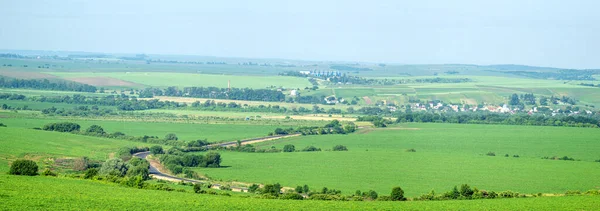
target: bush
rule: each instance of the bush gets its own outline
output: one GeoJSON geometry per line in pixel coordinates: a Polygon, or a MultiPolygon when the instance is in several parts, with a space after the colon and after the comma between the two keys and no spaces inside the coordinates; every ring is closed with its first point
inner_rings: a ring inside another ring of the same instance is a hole
{"type": "Polygon", "coordinates": [[[45,169],[41,174],[43,176],[57,176],[57,174],[53,172],[49,169],[45,169]]]}
{"type": "Polygon", "coordinates": [[[90,127],[86,129],[86,133],[100,134],[101,135],[105,134],[105,132],[101,126],[97,125],[91,125],[90,127]]]}
{"type": "Polygon", "coordinates": [[[66,132],[72,132],[79,131],[80,129],[80,125],[76,123],[67,122],[63,122],[61,123],[52,123],[48,124],[43,127],[43,130],[49,131],[66,132]]]}
{"type": "Polygon", "coordinates": [[[301,150],[304,151],[321,151],[321,149],[319,148],[317,148],[313,146],[308,146],[303,149],[301,150]]]}
{"type": "Polygon", "coordinates": [[[256,192],[259,188],[259,185],[257,184],[253,184],[249,187],[248,188],[248,192],[252,193],[256,192]]]}
{"type": "Polygon", "coordinates": [[[98,171],[99,172],[97,168],[89,168],[91,169],[87,169],[84,174],[84,179],[90,179],[98,175],[98,171]]]}
{"type": "Polygon", "coordinates": [[[14,175],[19,175],[34,176],[38,174],[38,168],[37,164],[33,161],[29,160],[16,160],[11,164],[9,174],[14,175]]]}
{"type": "Polygon", "coordinates": [[[392,190],[390,197],[391,200],[394,201],[404,201],[407,199],[404,196],[404,191],[400,188],[402,187],[394,187],[392,190]]]}
{"type": "Polygon", "coordinates": [[[297,193],[286,193],[284,194],[279,197],[280,199],[289,200],[303,200],[304,198],[303,196],[297,193]]]}
{"type": "Polygon", "coordinates": [[[150,146],[150,151],[151,153],[156,155],[157,154],[164,154],[164,150],[163,150],[162,146],[156,145],[151,147],[150,146]]]}
{"type": "Polygon", "coordinates": [[[347,147],[342,145],[337,145],[335,146],[334,146],[332,150],[335,151],[348,151],[347,147]]]}
{"type": "Polygon", "coordinates": [[[103,163],[99,172],[100,175],[107,175],[121,177],[125,176],[128,170],[128,168],[126,164],[122,159],[118,158],[112,158],[114,159],[110,159],[103,163]]]}
{"type": "Polygon", "coordinates": [[[201,193],[202,189],[201,191],[201,184],[197,183],[193,186],[194,193],[201,193]]]}
{"type": "Polygon", "coordinates": [[[0,127],[6,127],[8,126],[2,123],[0,123],[0,127]]]}
{"type": "Polygon", "coordinates": [[[417,151],[413,148],[409,149],[407,149],[406,152],[415,152],[417,151]]]}
{"type": "Polygon", "coordinates": [[[172,133],[168,134],[167,134],[164,139],[167,140],[178,140],[178,136],[177,138],[176,134],[172,133]]]}
{"type": "Polygon", "coordinates": [[[284,146],[283,151],[284,152],[294,152],[295,150],[295,146],[290,144],[288,144],[284,146]]]}
{"type": "Polygon", "coordinates": [[[517,155],[513,155],[514,158],[519,158],[521,156],[517,155]]]}
{"type": "Polygon", "coordinates": [[[493,152],[489,152],[485,155],[490,156],[494,156],[497,155],[493,152]]]}

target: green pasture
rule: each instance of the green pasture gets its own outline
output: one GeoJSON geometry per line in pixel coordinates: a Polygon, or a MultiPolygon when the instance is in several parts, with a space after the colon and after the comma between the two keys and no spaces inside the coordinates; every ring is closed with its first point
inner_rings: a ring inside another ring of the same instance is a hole
{"type": "Polygon", "coordinates": [[[205,74],[187,73],[157,72],[112,72],[108,73],[104,72],[51,72],[49,73],[64,78],[91,77],[110,77],[149,86],[158,87],[178,86],[179,87],[213,87],[228,88],[228,80],[233,88],[265,88],[273,86],[277,87],[294,88],[299,88],[312,87],[307,79],[298,77],[274,76],[256,76],[234,75],[205,74]]]}
{"type": "Polygon", "coordinates": [[[80,124],[83,131],[92,124],[100,125],[107,132],[111,133],[119,131],[128,135],[139,136],[145,135],[163,137],[169,133],[174,133],[181,139],[187,141],[201,139],[207,139],[212,142],[230,140],[234,140],[266,136],[270,132],[274,131],[277,126],[271,125],[232,124],[196,124],[173,122],[152,122],[132,121],[102,120],[70,119],[34,118],[23,117],[18,118],[2,118],[0,121],[10,127],[25,128],[43,127],[45,124],[59,122],[74,122],[80,124]]]}
{"type": "Polygon", "coordinates": [[[188,192],[171,192],[128,188],[113,184],[84,180],[57,177],[32,177],[0,175],[0,209],[57,210],[161,210],[165,209],[174,210],[273,210],[503,210],[595,210],[600,209],[600,201],[598,196],[578,196],[480,200],[430,201],[386,202],[371,202],[305,201],[262,199],[236,197],[218,196],[203,194],[195,194],[188,192]]]}
{"type": "Polygon", "coordinates": [[[324,187],[340,189],[347,194],[352,193],[356,190],[386,192],[393,186],[402,186],[409,196],[417,196],[428,192],[433,189],[439,192],[450,190],[453,186],[466,183],[481,189],[498,191],[509,190],[525,193],[562,193],[568,190],[586,190],[599,187],[595,176],[600,174],[600,163],[592,161],[600,159],[600,130],[588,128],[537,127],[521,126],[431,124],[409,124],[399,128],[378,129],[371,131],[367,129],[348,135],[335,135],[309,136],[279,140],[261,145],[264,149],[273,146],[281,148],[286,144],[294,144],[298,150],[311,145],[327,150],[338,144],[347,146],[350,151],[344,152],[323,151],[319,152],[272,153],[251,153],[223,152],[223,165],[231,167],[216,169],[195,169],[217,179],[264,183],[280,182],[284,186],[294,187],[305,184],[318,189],[324,187]],[[540,159],[545,156],[569,156],[582,161],[565,161],[540,159]],[[495,152],[497,156],[485,156],[489,152],[495,152]],[[405,152],[414,148],[417,152],[405,152]]]}

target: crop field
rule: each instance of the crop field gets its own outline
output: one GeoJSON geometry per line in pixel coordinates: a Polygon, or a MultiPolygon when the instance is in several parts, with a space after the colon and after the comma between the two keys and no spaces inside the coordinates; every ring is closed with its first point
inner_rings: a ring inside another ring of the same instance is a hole
{"type": "Polygon", "coordinates": [[[212,142],[228,140],[234,140],[266,136],[268,133],[273,131],[278,126],[270,125],[234,124],[194,124],[166,122],[150,122],[128,121],[100,120],[70,119],[62,119],[58,120],[49,118],[22,118],[2,118],[0,121],[10,127],[27,128],[42,127],[46,124],[51,123],[68,121],[78,123],[84,129],[94,124],[99,125],[106,131],[110,133],[119,131],[128,135],[139,136],[145,135],[163,137],[169,133],[175,133],[180,139],[189,141],[200,139],[207,139],[212,142]]]}
{"type": "Polygon", "coordinates": [[[600,209],[600,201],[597,196],[544,197],[536,198],[451,201],[437,201],[427,202],[423,201],[409,202],[356,202],[312,201],[276,200],[217,196],[199,194],[135,189],[123,187],[113,184],[66,178],[42,177],[29,177],[0,175],[0,195],[4,203],[0,203],[0,209],[9,209],[17,207],[28,209],[43,209],[56,210],[61,209],[90,210],[113,210],[117,209],[132,210],[158,210],[167,208],[171,210],[238,210],[242,209],[263,210],[287,210],[293,207],[305,210],[446,210],[472,210],[476,209],[495,210],[553,210],[595,210],[600,209]]]}
{"type": "Polygon", "coordinates": [[[148,86],[161,87],[175,86],[184,87],[201,87],[214,87],[227,88],[229,80],[232,88],[264,88],[273,86],[278,87],[282,87],[291,89],[298,88],[313,87],[305,78],[278,76],[254,76],[232,75],[203,74],[185,73],[148,72],[117,72],[105,73],[83,72],[72,73],[60,72],[51,72],[51,74],[67,79],[74,80],[78,80],[78,78],[86,78],[87,80],[97,76],[99,81],[108,78],[113,78],[148,86]]]}
{"type": "Polygon", "coordinates": [[[408,196],[417,196],[426,193],[433,189],[439,192],[450,190],[453,186],[466,183],[481,189],[500,191],[509,190],[530,194],[539,192],[548,193],[563,193],[567,190],[586,190],[600,187],[595,178],[600,172],[599,163],[593,161],[599,159],[600,141],[600,131],[593,129],[488,125],[409,124],[401,127],[360,131],[350,135],[308,136],[262,143],[261,147],[268,148],[275,146],[280,149],[286,144],[294,144],[298,150],[311,145],[327,150],[338,144],[346,145],[350,151],[344,152],[323,151],[319,152],[272,153],[247,153],[227,152],[222,155],[227,158],[222,164],[231,167],[222,169],[196,169],[197,171],[218,179],[266,183],[280,182],[284,186],[294,187],[305,184],[318,189],[325,187],[339,189],[348,194],[356,190],[385,192],[394,186],[402,186],[408,196]],[[545,156],[569,156],[582,161],[562,161],[540,159],[545,156]],[[485,156],[489,152],[495,152],[496,156],[485,156]],[[405,152],[414,148],[417,152],[405,152]],[[519,155],[519,159],[512,156],[519,155]]]}

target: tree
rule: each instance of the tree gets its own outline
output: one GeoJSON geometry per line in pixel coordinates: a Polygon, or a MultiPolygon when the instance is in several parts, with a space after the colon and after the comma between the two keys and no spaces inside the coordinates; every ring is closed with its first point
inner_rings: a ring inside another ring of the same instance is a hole
{"type": "Polygon", "coordinates": [[[157,154],[164,154],[164,151],[162,147],[163,146],[155,145],[151,147],[150,146],[150,151],[151,153],[156,155],[157,154]]]}
{"type": "Polygon", "coordinates": [[[470,187],[470,186],[466,184],[462,184],[464,185],[461,185],[460,191],[460,195],[465,197],[469,197],[468,198],[472,196],[474,192],[470,187]]]}
{"type": "Polygon", "coordinates": [[[294,152],[295,150],[295,146],[291,144],[288,144],[284,146],[283,151],[284,152],[294,152]]]}
{"type": "Polygon", "coordinates": [[[395,187],[392,189],[391,196],[392,201],[404,201],[407,199],[404,196],[404,191],[400,188],[402,187],[395,187]]]}
{"type": "Polygon", "coordinates": [[[126,164],[122,159],[118,158],[114,158],[108,160],[103,163],[100,169],[99,174],[102,175],[106,175],[117,176],[121,177],[126,175],[128,169],[126,164]]]}
{"type": "Polygon", "coordinates": [[[295,192],[298,193],[302,193],[303,191],[303,190],[302,186],[298,186],[295,188],[295,192]]]}
{"type": "Polygon", "coordinates": [[[220,167],[221,159],[221,157],[219,153],[215,152],[208,152],[204,157],[204,166],[207,167],[220,167]]]}
{"type": "Polygon", "coordinates": [[[309,193],[309,186],[305,184],[303,187],[303,192],[305,193],[309,193]]]}
{"type": "Polygon", "coordinates": [[[193,187],[194,191],[194,193],[201,193],[201,184],[197,183],[195,183],[193,187]]]}
{"type": "Polygon", "coordinates": [[[105,134],[105,132],[101,126],[97,125],[91,125],[90,127],[86,129],[86,133],[105,134]]]}
{"type": "Polygon", "coordinates": [[[11,165],[10,167],[9,174],[13,175],[17,175],[34,176],[38,174],[38,168],[37,164],[33,161],[29,160],[15,160],[11,165]]]}
{"type": "Polygon", "coordinates": [[[374,200],[378,198],[378,196],[377,192],[376,192],[372,190],[370,190],[367,194],[370,199],[374,200]]]}
{"type": "Polygon", "coordinates": [[[509,105],[519,105],[520,103],[519,96],[516,94],[512,94],[509,101],[509,105]]]}
{"type": "Polygon", "coordinates": [[[177,135],[173,133],[170,133],[165,136],[165,140],[178,140],[178,139],[177,135]]]}

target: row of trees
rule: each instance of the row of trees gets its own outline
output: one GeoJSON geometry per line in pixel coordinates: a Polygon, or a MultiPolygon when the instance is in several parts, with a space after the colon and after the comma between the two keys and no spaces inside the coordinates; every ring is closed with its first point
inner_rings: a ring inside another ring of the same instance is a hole
{"type": "Polygon", "coordinates": [[[539,114],[527,115],[529,114],[507,114],[501,113],[479,112],[444,113],[418,112],[406,112],[402,113],[398,113],[396,122],[425,122],[448,123],[471,124],[495,124],[518,125],[558,126],[583,127],[589,127],[596,128],[600,127],[600,115],[587,115],[583,114],[579,115],[569,115],[563,114],[554,116],[539,114]]]}
{"type": "Polygon", "coordinates": [[[10,79],[0,76],[0,87],[7,88],[15,88],[36,89],[47,90],[66,91],[89,92],[96,92],[97,88],[94,86],[72,82],[63,81],[57,80],[51,82],[47,79],[40,79],[42,80],[34,79],[10,79]]]}
{"type": "Polygon", "coordinates": [[[190,97],[201,98],[224,99],[238,100],[259,101],[281,102],[285,100],[285,95],[280,91],[268,89],[233,88],[201,87],[187,87],[180,89],[177,87],[169,87],[164,89],[158,88],[147,88],[141,91],[139,97],[144,98],[149,98],[155,96],[167,96],[190,97]]]}

